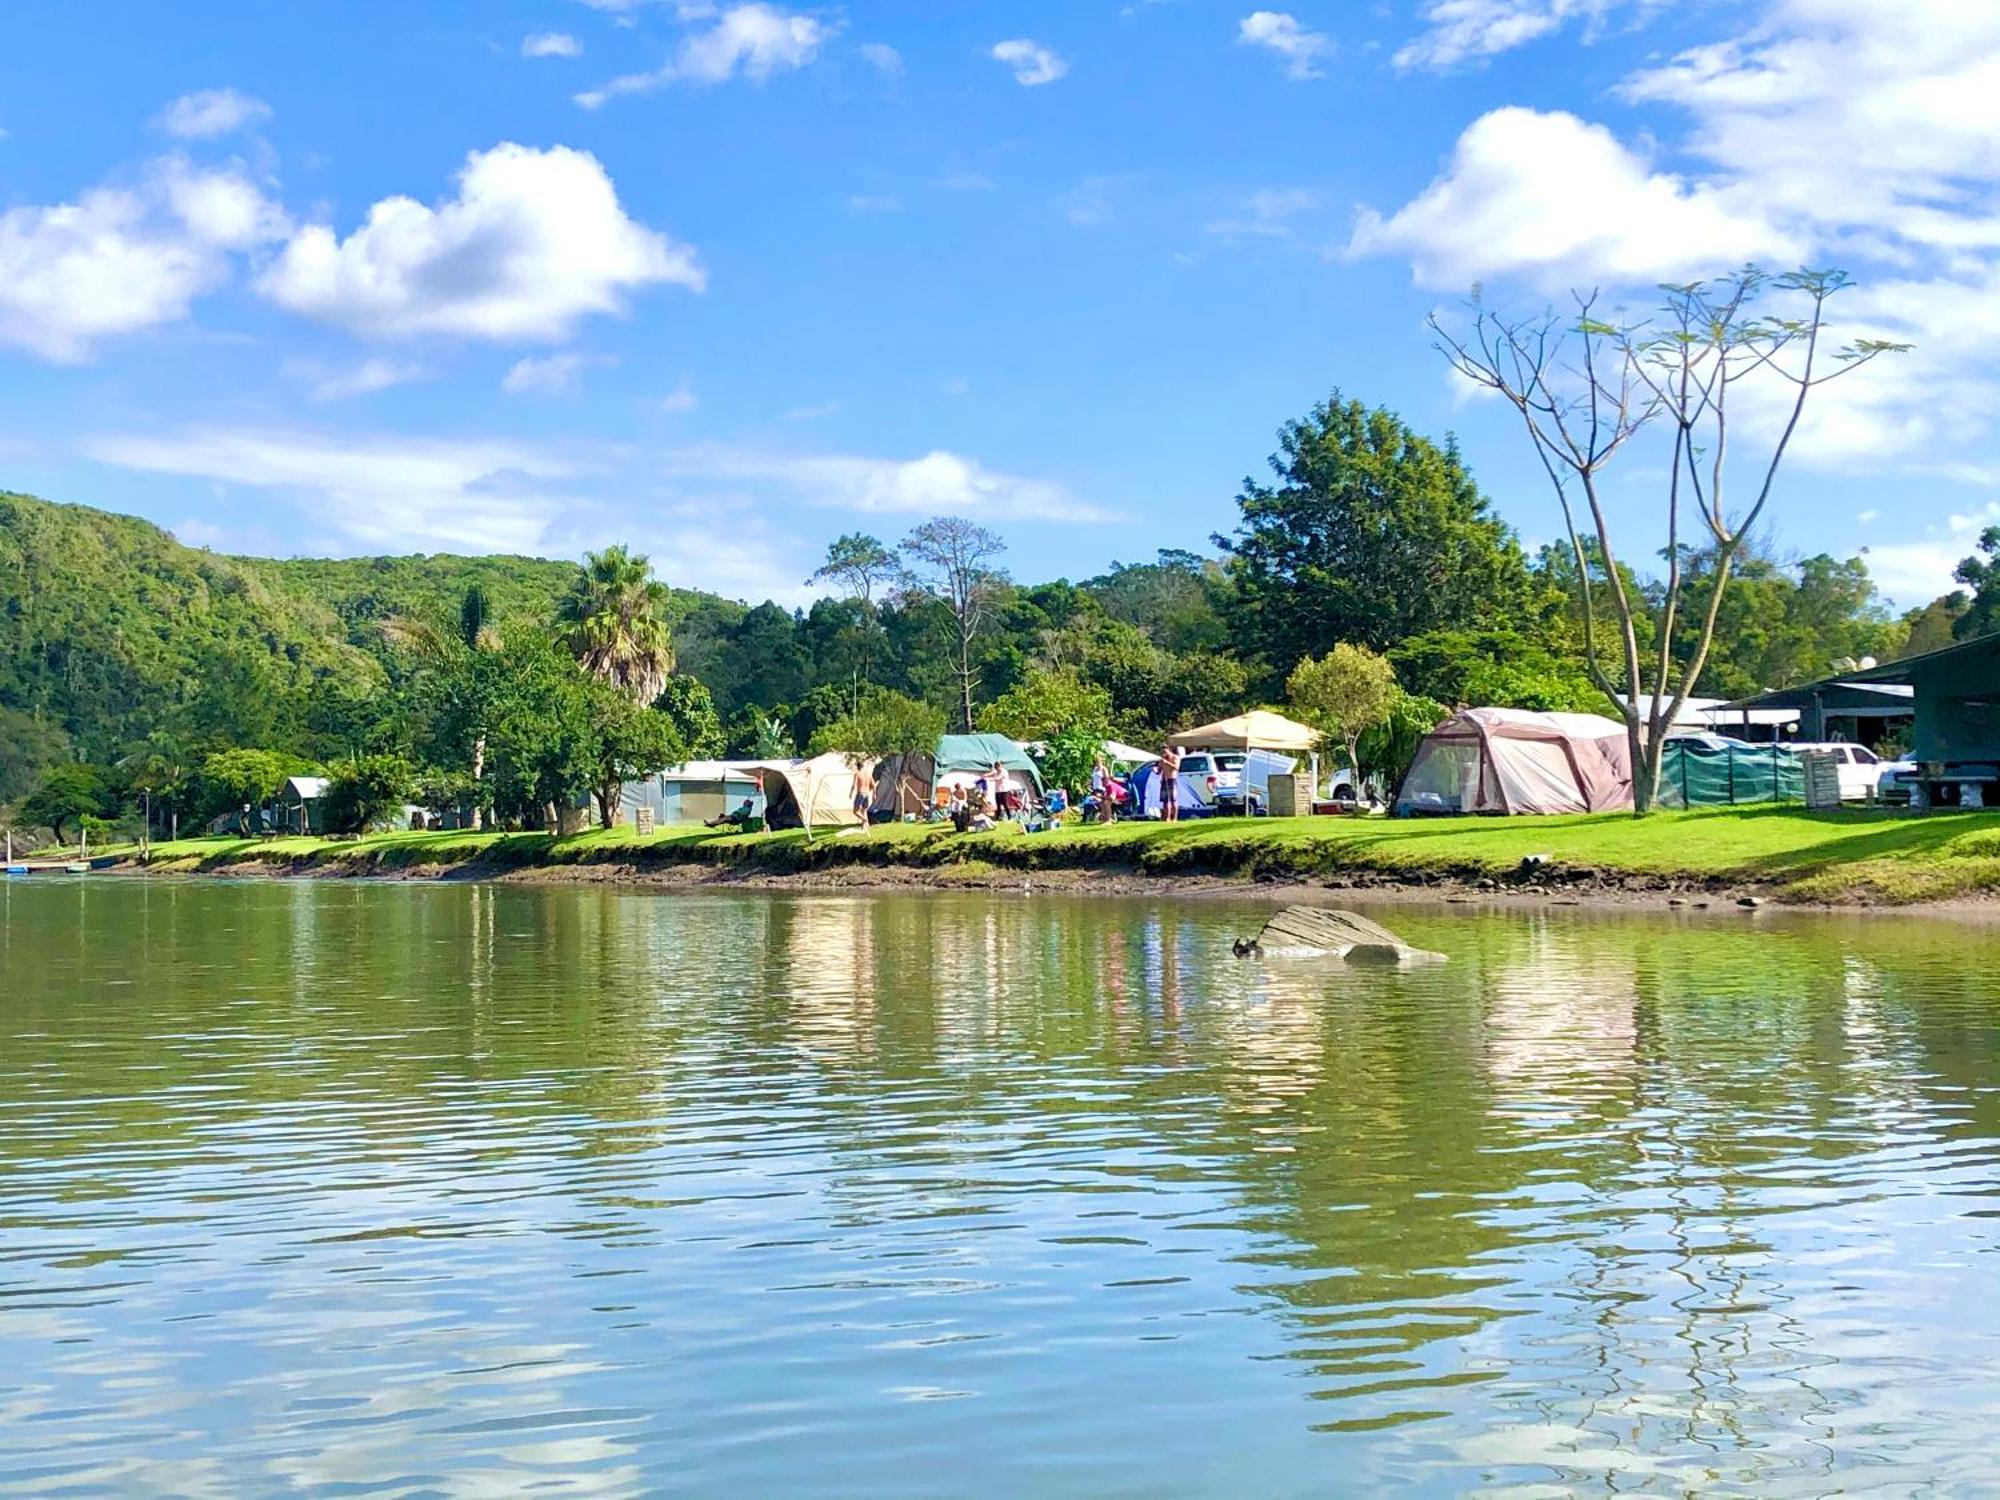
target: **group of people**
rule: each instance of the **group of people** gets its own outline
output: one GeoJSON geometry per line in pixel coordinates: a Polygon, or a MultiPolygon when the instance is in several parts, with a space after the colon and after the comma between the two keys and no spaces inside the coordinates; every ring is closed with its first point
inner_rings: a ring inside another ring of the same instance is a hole
{"type": "MultiPolygon", "coordinates": [[[[1121,810],[1132,807],[1136,795],[1129,776],[1119,776],[1101,754],[1096,759],[1091,772],[1089,795],[1080,806],[1086,817],[1105,823],[1113,821],[1121,810]]],[[[1158,772],[1161,820],[1170,822],[1179,821],[1178,778],[1182,752],[1174,745],[1166,745],[1154,763],[1158,772]]]]}

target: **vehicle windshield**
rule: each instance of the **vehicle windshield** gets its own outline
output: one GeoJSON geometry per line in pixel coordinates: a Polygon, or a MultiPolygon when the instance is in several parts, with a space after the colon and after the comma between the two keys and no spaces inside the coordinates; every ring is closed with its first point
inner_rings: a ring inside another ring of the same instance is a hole
{"type": "Polygon", "coordinates": [[[1238,753],[1222,753],[1214,757],[1215,763],[1218,769],[1226,771],[1240,771],[1245,761],[1245,755],[1238,753]]]}

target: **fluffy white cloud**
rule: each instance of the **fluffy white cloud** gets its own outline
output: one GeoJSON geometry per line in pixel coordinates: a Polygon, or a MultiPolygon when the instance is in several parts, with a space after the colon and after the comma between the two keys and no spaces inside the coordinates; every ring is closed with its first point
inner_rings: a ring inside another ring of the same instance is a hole
{"type": "Polygon", "coordinates": [[[1026,37],[1000,41],[989,50],[992,58],[1008,66],[1018,83],[1027,87],[1046,85],[1063,77],[1069,69],[1069,63],[1051,50],[1026,37]]]}
{"type": "Polygon", "coordinates": [[[193,299],[224,284],[231,274],[230,252],[248,249],[285,232],[284,213],[237,169],[201,170],[176,157],[154,163],[138,186],[94,188],[69,204],[17,207],[0,214],[0,341],[61,363],[87,360],[98,341],[187,317],[193,299]]]}
{"type": "Polygon", "coordinates": [[[521,44],[521,55],[527,58],[575,58],[581,56],[583,49],[581,43],[571,34],[559,32],[541,32],[525,36],[521,44]]]}
{"type": "Polygon", "coordinates": [[[584,315],[622,312],[629,292],[661,282],[701,291],[706,280],[692,249],[628,217],[610,179],[595,156],[562,146],[543,150],[505,143],[471,155],[457,179],[457,194],[432,208],[401,195],[374,203],[363,225],[343,240],[330,227],[315,224],[298,232],[258,280],[259,290],[285,308],[377,338],[437,333],[496,339],[561,340],[584,315]]]}
{"type": "Polygon", "coordinates": [[[1319,63],[1331,49],[1331,40],[1323,33],[1305,28],[1289,13],[1259,10],[1243,18],[1239,24],[1238,43],[1266,49],[1285,59],[1287,76],[1296,81],[1320,76],[1319,63]]]}
{"type": "Polygon", "coordinates": [[[1350,254],[1397,253],[1409,256],[1420,284],[1459,290],[1484,277],[1513,275],[1550,288],[1602,277],[1619,284],[1649,285],[1667,277],[1708,273],[1752,260],[1795,261],[1805,242],[1771,222],[1755,194],[1727,185],[1696,183],[1654,168],[1605,129],[1569,114],[1506,106],[1482,116],[1461,134],[1445,172],[1411,202],[1388,217],[1364,210],[1349,243],[1350,254]]]}
{"type": "Polygon", "coordinates": [[[940,449],[908,460],[837,454],[797,454],[717,443],[701,443],[673,451],[662,460],[661,471],[674,480],[709,490],[789,498],[820,506],[868,514],[960,514],[983,520],[1064,520],[1072,522],[1111,522],[1122,518],[1084,503],[1059,483],[994,472],[975,461],[940,449]]]}
{"type": "Polygon", "coordinates": [[[783,10],[757,0],[712,13],[705,8],[699,13],[713,23],[686,36],[671,61],[659,69],[622,76],[575,97],[583,108],[596,109],[615,96],[646,92],[672,82],[718,84],[739,76],[760,80],[779,72],[804,68],[838,29],[813,15],[783,10]]]}
{"type": "Polygon", "coordinates": [[[508,394],[552,395],[569,393],[577,389],[583,370],[597,361],[578,353],[563,353],[545,357],[526,357],[516,362],[503,377],[502,390],[508,394]]]}
{"type": "Polygon", "coordinates": [[[1615,10],[1628,9],[1644,15],[1662,8],[1666,0],[1435,0],[1424,10],[1429,29],[1397,51],[1393,64],[1403,70],[1415,68],[1445,69],[1465,63],[1482,61],[1547,36],[1574,20],[1585,22],[1587,41],[1615,10]]]}
{"type": "Polygon", "coordinates": [[[187,139],[208,139],[233,132],[243,127],[269,118],[273,112],[267,104],[229,87],[192,93],[176,99],[160,114],[156,123],[168,133],[187,139]]]}

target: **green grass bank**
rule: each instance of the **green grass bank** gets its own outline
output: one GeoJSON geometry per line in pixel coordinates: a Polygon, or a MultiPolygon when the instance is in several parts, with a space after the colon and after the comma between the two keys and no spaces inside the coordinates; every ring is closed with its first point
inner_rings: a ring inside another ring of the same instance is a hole
{"type": "MultiPolygon", "coordinates": [[[[1981,813],[1825,812],[1772,808],[1660,813],[1641,821],[1623,813],[1520,819],[1257,819],[1081,827],[1030,835],[1011,828],[960,836],[943,827],[896,825],[864,830],[730,834],[672,827],[642,838],[627,828],[555,838],[542,834],[396,833],[352,838],[200,838],[153,845],[149,869],[172,872],[361,875],[492,875],[518,871],[695,878],[825,876],[961,882],[1030,872],[1319,881],[1339,885],[1530,886],[1555,892],[1754,888],[1782,901],[1910,905],[2000,892],[2000,817],[1981,813]],[[1529,855],[1548,861],[1534,874],[1520,869],[1529,855]]],[[[129,869],[140,865],[137,849],[115,850],[129,869]]]]}

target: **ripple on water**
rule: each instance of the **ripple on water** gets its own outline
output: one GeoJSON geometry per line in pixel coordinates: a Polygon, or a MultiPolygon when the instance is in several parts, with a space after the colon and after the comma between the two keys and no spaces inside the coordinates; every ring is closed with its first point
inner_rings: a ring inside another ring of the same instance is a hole
{"type": "Polygon", "coordinates": [[[1108,901],[640,896],[592,890],[51,881],[0,889],[0,1490],[217,1495],[267,1491],[1142,1495],[1760,1490],[1973,1491],[1996,1483],[1985,1440],[2000,1393],[1991,1281],[2000,1169],[2000,1043],[1985,930],[1799,919],[1724,921],[1399,910],[1391,919],[1452,963],[1403,975],[1227,957],[1252,908],[1108,901]]]}

